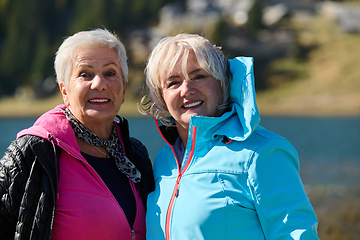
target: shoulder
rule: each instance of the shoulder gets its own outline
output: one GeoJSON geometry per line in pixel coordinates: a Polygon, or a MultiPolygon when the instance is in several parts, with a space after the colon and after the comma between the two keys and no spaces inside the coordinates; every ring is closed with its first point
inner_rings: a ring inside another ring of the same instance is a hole
{"type": "Polygon", "coordinates": [[[140,156],[145,159],[149,158],[149,155],[147,149],[143,144],[142,142],[135,138],[131,137],[130,140],[130,142],[132,146],[133,150],[135,154],[140,156]]]}
{"type": "Polygon", "coordinates": [[[260,126],[258,126],[250,136],[246,140],[240,141],[234,140],[227,144],[225,148],[223,147],[219,148],[217,154],[217,159],[223,159],[224,163],[224,164],[229,161],[234,163],[238,162],[242,164],[246,170],[259,172],[260,168],[262,171],[269,172],[269,169],[274,170],[288,167],[297,170],[299,169],[299,164],[298,153],[294,147],[287,139],[260,126]],[[222,158],[221,156],[229,156],[225,158],[222,158]]]}
{"type": "Polygon", "coordinates": [[[11,142],[10,145],[7,149],[3,158],[7,157],[16,156],[24,156],[31,155],[33,152],[33,148],[36,144],[45,142],[44,138],[33,135],[24,135],[11,142]]]}
{"type": "MultiPolygon", "coordinates": [[[[0,160],[0,205],[3,207],[1,211],[0,222],[5,224],[1,224],[0,233],[1,236],[6,236],[7,232],[13,235],[15,231],[16,222],[19,221],[18,216],[25,216],[23,212],[33,211],[34,201],[39,194],[38,189],[47,189],[46,191],[51,191],[50,185],[48,179],[44,177],[48,175],[51,170],[49,169],[43,172],[44,166],[44,161],[40,164],[41,159],[46,159],[48,156],[54,156],[52,144],[43,138],[32,135],[24,135],[13,141],[7,149],[4,155],[0,160]],[[46,155],[44,154],[52,152],[52,155],[46,155]],[[28,197],[25,200],[24,196],[28,197]]],[[[30,219],[26,217],[25,221],[30,219]]],[[[45,195],[43,199],[47,199],[45,195]]]]}
{"type": "Polygon", "coordinates": [[[284,137],[270,131],[260,126],[258,126],[255,131],[254,134],[259,138],[263,138],[258,147],[258,152],[277,151],[281,151],[286,152],[298,159],[298,155],[296,150],[292,144],[284,137]]]}
{"type": "Polygon", "coordinates": [[[121,137],[124,144],[126,155],[132,160],[136,161],[141,160],[142,162],[145,161],[149,161],[150,163],[149,155],[147,149],[142,143],[142,142],[135,138],[131,137],[130,136],[129,129],[129,125],[127,119],[123,118],[122,117],[120,122],[115,122],[115,123],[119,129],[120,128],[121,133],[121,137]],[[134,157],[131,155],[135,155],[134,157]],[[134,158],[136,159],[131,159],[134,158]]]}
{"type": "MultiPolygon", "coordinates": [[[[259,125],[250,136],[251,137],[247,138],[244,142],[249,148],[258,153],[277,150],[287,151],[291,152],[291,154],[297,155],[297,153],[295,149],[291,143],[285,138],[284,137],[279,135],[264,128],[259,125]]],[[[241,144],[241,140],[239,143],[241,144]]]]}
{"type": "Polygon", "coordinates": [[[135,165],[139,170],[140,171],[142,180],[141,179],[140,187],[144,203],[146,202],[146,196],[155,189],[153,174],[153,169],[151,161],[147,150],[145,146],[138,139],[134,138],[130,138],[130,142],[132,147],[133,153],[133,162],[135,165]]]}
{"type": "Polygon", "coordinates": [[[45,153],[52,149],[51,143],[44,139],[44,138],[32,135],[25,135],[11,142],[4,155],[1,160],[1,165],[11,167],[11,166],[19,168],[26,171],[30,171],[30,167],[36,155],[36,150],[41,148],[41,151],[45,153]]]}
{"type": "Polygon", "coordinates": [[[255,139],[250,139],[253,141],[253,152],[249,160],[247,168],[248,168],[249,178],[253,180],[249,181],[254,183],[256,185],[260,182],[262,182],[264,186],[276,179],[281,179],[286,182],[286,181],[290,182],[290,179],[294,179],[298,180],[299,176],[299,159],[297,151],[289,141],[283,137],[261,127],[253,133],[255,139]]]}
{"type": "Polygon", "coordinates": [[[26,183],[28,175],[29,175],[32,169],[33,162],[35,161],[36,155],[34,154],[33,147],[36,142],[40,142],[44,140],[35,136],[29,135],[25,135],[18,139],[14,140],[7,149],[4,155],[0,160],[0,173],[1,197],[4,194],[10,194],[12,198],[10,202],[9,198],[6,204],[11,205],[12,201],[19,203],[20,201],[20,196],[21,195],[17,194],[22,192],[26,183]],[[9,191],[11,187],[13,192],[9,191]]]}
{"type": "Polygon", "coordinates": [[[142,142],[135,138],[130,138],[131,148],[132,146],[133,158],[133,162],[143,175],[149,172],[152,174],[152,165],[147,149],[142,143],[142,142]]]}
{"type": "Polygon", "coordinates": [[[150,186],[149,189],[145,190],[146,196],[153,188],[153,177],[152,166],[147,149],[142,143],[142,142],[137,139],[130,136],[129,131],[128,122],[125,118],[121,118],[121,121],[115,124],[121,129],[121,137],[123,141],[127,157],[131,160],[141,173],[143,181],[142,181],[146,186],[146,184],[150,186]]]}

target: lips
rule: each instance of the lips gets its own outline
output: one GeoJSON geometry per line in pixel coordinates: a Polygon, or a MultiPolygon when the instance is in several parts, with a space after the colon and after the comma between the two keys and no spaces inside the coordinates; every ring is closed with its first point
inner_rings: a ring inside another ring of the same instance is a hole
{"type": "Polygon", "coordinates": [[[194,102],[189,104],[183,105],[183,108],[189,108],[201,105],[203,102],[204,101],[197,101],[199,102],[194,102]]]}

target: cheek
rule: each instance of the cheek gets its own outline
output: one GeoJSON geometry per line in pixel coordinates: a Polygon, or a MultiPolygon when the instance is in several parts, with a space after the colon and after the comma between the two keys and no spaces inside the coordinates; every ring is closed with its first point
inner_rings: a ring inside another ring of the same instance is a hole
{"type": "Polygon", "coordinates": [[[162,98],[165,104],[165,106],[168,106],[168,96],[167,92],[162,91],[160,94],[160,95],[162,98]]]}
{"type": "Polygon", "coordinates": [[[70,84],[69,85],[66,98],[68,98],[65,100],[69,103],[67,104],[85,104],[87,91],[88,88],[87,85],[83,84],[75,83],[70,84]]]}
{"type": "Polygon", "coordinates": [[[114,93],[112,94],[120,95],[125,94],[126,86],[124,87],[122,80],[119,80],[115,81],[109,82],[109,86],[111,90],[114,93]]]}
{"type": "Polygon", "coordinates": [[[173,102],[169,96],[168,95],[164,95],[163,98],[165,105],[165,109],[169,112],[171,113],[172,112],[174,108],[173,106],[173,102]]]}
{"type": "Polygon", "coordinates": [[[212,96],[213,100],[218,104],[221,104],[222,102],[223,95],[221,87],[219,83],[218,82],[214,82],[211,86],[209,90],[209,95],[212,96]]]}
{"type": "Polygon", "coordinates": [[[217,91],[217,96],[218,100],[217,101],[220,106],[223,102],[223,94],[220,88],[218,92],[217,91]]]}
{"type": "Polygon", "coordinates": [[[175,91],[167,91],[163,93],[163,97],[165,104],[169,107],[175,105],[176,105],[177,92],[175,91]]]}
{"type": "Polygon", "coordinates": [[[82,83],[77,83],[72,86],[72,97],[74,98],[81,99],[79,100],[84,99],[87,94],[89,90],[91,85],[87,83],[81,82],[82,83]]]}

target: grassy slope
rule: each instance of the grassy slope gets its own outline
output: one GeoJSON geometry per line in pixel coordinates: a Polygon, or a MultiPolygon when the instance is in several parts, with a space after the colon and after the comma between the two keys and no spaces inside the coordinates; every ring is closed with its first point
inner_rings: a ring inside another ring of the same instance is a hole
{"type": "Polygon", "coordinates": [[[278,86],[264,92],[258,92],[257,99],[260,111],[263,114],[302,115],[360,115],[360,34],[345,34],[340,31],[333,22],[323,18],[315,18],[308,26],[300,31],[299,40],[304,46],[317,46],[309,53],[307,61],[302,62],[292,59],[283,59],[275,61],[272,65],[272,68],[276,73],[269,78],[274,82],[279,81],[283,83],[278,86]]]}
{"type": "MultiPolygon", "coordinates": [[[[317,46],[309,53],[307,61],[300,61],[290,58],[277,60],[272,63],[271,68],[270,82],[276,83],[273,88],[262,92],[258,92],[257,99],[259,110],[262,115],[360,115],[360,34],[344,34],[336,27],[335,23],[327,19],[321,18],[315,18],[310,24],[302,25],[299,31],[299,42],[304,46],[317,46]]],[[[43,100],[21,100],[13,98],[0,100],[0,117],[9,116],[38,116],[58,104],[62,103],[62,97],[59,95],[49,99],[43,100]]],[[[136,101],[128,96],[120,112],[123,115],[140,115],[137,111],[136,101]]]]}

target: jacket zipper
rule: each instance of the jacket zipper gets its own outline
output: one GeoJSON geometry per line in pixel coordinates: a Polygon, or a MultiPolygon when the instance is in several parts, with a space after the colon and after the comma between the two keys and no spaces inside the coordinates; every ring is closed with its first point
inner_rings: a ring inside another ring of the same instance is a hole
{"type": "Polygon", "coordinates": [[[51,226],[51,230],[49,236],[47,236],[47,239],[50,239],[51,237],[52,230],[54,221],[55,211],[56,199],[59,199],[58,185],[59,177],[58,179],[59,174],[59,170],[57,165],[58,161],[56,151],[56,149],[53,136],[49,133],[48,136],[49,141],[52,143],[54,154],[55,168],[56,174],[55,178],[56,178],[55,182],[56,186],[53,185],[53,181],[51,181],[51,174],[47,171],[45,167],[44,168],[46,171],[49,177],[51,186],[53,189],[57,189],[56,192],[56,196],[52,196],[54,197],[53,202],[54,205],[53,205],[51,221],[50,226],[51,226]]]}
{"type": "MultiPolygon", "coordinates": [[[[56,189],[59,189],[58,188],[57,184],[58,186],[59,177],[58,160],[57,158],[56,149],[53,137],[51,134],[48,134],[48,138],[49,140],[52,144],[54,152],[55,169],[56,175],[55,174],[56,180],[56,189]]],[[[57,190],[56,194],[56,199],[59,199],[59,191],[57,190]]]]}
{"type": "MultiPolygon", "coordinates": [[[[194,127],[192,135],[192,144],[190,153],[186,164],[182,172],[178,162],[177,160],[178,165],[178,171],[179,171],[172,196],[167,210],[165,228],[165,234],[166,240],[170,240],[170,220],[175,200],[178,195],[179,190],[179,186],[182,175],[184,174],[189,166],[194,153],[195,143],[196,133],[197,127],[194,127]]],[[[177,161],[176,155],[174,150],[172,146],[173,151],[176,159],[177,161]]]]}
{"type": "Polygon", "coordinates": [[[135,240],[135,230],[132,229],[131,232],[132,236],[132,240],[135,240]]]}

